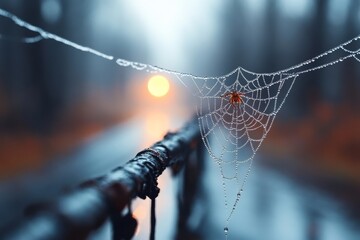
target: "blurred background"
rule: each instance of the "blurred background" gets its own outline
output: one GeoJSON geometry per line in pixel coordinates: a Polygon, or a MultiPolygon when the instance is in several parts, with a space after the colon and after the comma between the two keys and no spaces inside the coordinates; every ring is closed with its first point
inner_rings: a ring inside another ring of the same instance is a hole
{"type": "MultiPolygon", "coordinates": [[[[29,44],[21,43],[20,38],[36,36],[32,32],[26,31],[5,18],[0,18],[0,232],[17,223],[25,206],[31,202],[44,201],[55,198],[65,190],[73,187],[83,180],[100,175],[132,158],[138,151],[158,140],[169,130],[176,129],[192,117],[194,105],[187,100],[190,92],[174,79],[153,76],[119,66],[114,63],[50,40],[29,44]]],[[[360,0],[270,0],[184,1],[146,0],[118,1],[0,0],[0,7],[39,27],[77,43],[91,47],[113,56],[201,76],[216,76],[225,74],[239,66],[257,72],[273,72],[304,61],[360,34],[360,0]]],[[[354,240],[360,238],[360,65],[354,59],[331,67],[300,76],[255,159],[256,165],[249,179],[243,199],[229,226],[231,239],[265,239],[354,240]]],[[[208,156],[204,183],[205,201],[202,217],[195,217],[191,224],[199,239],[219,239],[223,237],[222,197],[221,178],[208,156]]],[[[162,208],[158,210],[158,239],[174,239],[176,212],[176,181],[166,173],[160,180],[162,208]]],[[[135,210],[136,217],[144,222],[137,233],[137,239],[147,238],[148,202],[139,202],[135,210]]],[[[108,229],[104,228],[94,239],[107,239],[108,229]]]]}

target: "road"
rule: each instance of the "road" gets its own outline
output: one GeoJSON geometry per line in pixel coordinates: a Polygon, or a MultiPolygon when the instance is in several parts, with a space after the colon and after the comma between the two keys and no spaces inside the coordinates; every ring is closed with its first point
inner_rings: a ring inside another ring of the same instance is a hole
{"type": "MultiPolygon", "coordinates": [[[[321,240],[360,240],[360,220],[350,216],[351,209],[322,192],[294,180],[270,167],[265,167],[260,164],[255,164],[242,198],[229,225],[229,240],[321,240]]],[[[101,175],[122,164],[133,157],[150,140],[144,135],[146,126],[143,121],[135,118],[125,123],[107,130],[83,143],[80,147],[67,154],[51,160],[46,166],[33,172],[0,183],[0,210],[1,214],[0,229],[4,230],[8,226],[17,223],[17,219],[21,218],[24,208],[30,203],[42,202],[56,198],[65,191],[72,188],[82,181],[91,178],[101,175]]],[[[194,228],[199,228],[205,239],[224,239],[224,210],[221,180],[218,169],[207,154],[206,169],[203,185],[205,194],[203,200],[194,211],[194,216],[191,223],[194,228]]],[[[161,190],[157,203],[157,240],[172,240],[175,230],[177,209],[176,194],[178,187],[178,178],[173,179],[167,170],[160,178],[159,183],[161,190]]],[[[136,235],[135,240],[148,239],[149,225],[150,202],[146,200],[137,200],[133,207],[135,215],[139,221],[139,228],[136,235]]],[[[94,239],[110,239],[110,227],[108,223],[90,238],[94,239]]],[[[267,160],[259,154],[254,161],[259,162],[267,160]]]]}

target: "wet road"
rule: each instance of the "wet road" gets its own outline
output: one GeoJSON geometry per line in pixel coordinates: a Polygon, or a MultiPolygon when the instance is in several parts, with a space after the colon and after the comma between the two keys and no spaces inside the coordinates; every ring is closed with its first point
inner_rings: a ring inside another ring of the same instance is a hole
{"type": "MultiPolygon", "coordinates": [[[[351,208],[344,203],[336,200],[329,195],[310,185],[306,184],[302,184],[287,175],[285,175],[274,169],[255,164],[246,186],[242,199],[241,199],[236,212],[230,221],[229,228],[229,235],[228,239],[241,240],[344,240],[356,240],[360,239],[360,216],[350,216],[351,208]]],[[[208,192],[208,195],[211,199],[212,210],[208,217],[212,220],[208,223],[208,229],[218,229],[209,235],[210,239],[224,239],[224,235],[222,231],[224,224],[223,198],[221,194],[217,193],[208,192]]],[[[207,176],[208,181],[215,186],[220,187],[217,181],[219,181],[218,170],[209,164],[207,176]]],[[[255,159],[259,162],[264,160],[259,154],[255,159]]],[[[352,192],[348,192],[350,197],[352,192]]]]}
{"type": "MultiPolygon", "coordinates": [[[[280,173],[270,168],[255,164],[236,212],[229,223],[229,240],[356,240],[360,239],[360,221],[347,214],[353,210],[322,192],[293,180],[288,176],[280,173]]],[[[0,207],[1,217],[0,226],[3,228],[17,219],[22,215],[22,211],[27,204],[55,198],[66,189],[74,186],[85,179],[92,178],[107,172],[116,166],[122,165],[126,161],[133,157],[143,146],[139,142],[144,133],[143,121],[133,120],[111,129],[85,142],[81,147],[66,155],[53,160],[43,168],[19,178],[0,183],[0,207]]],[[[221,179],[216,166],[208,156],[204,182],[205,196],[201,205],[202,210],[195,210],[206,218],[196,217],[191,218],[193,226],[198,226],[206,239],[225,239],[223,231],[225,217],[221,179]]],[[[164,240],[174,239],[177,209],[176,194],[178,186],[178,180],[171,177],[168,171],[159,180],[161,192],[157,202],[157,240],[164,240]]],[[[140,223],[135,240],[148,239],[150,201],[137,200],[133,207],[135,215],[140,223]]],[[[99,231],[93,235],[90,239],[110,239],[110,226],[107,224],[99,231]]],[[[259,162],[264,160],[259,154],[255,161],[259,162]]]]}

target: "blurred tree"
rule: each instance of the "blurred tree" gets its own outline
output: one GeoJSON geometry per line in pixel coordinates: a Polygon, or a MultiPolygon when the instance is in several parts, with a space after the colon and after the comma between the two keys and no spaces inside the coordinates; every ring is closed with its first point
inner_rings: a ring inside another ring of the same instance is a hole
{"type": "MultiPolygon", "coordinates": [[[[7,77],[7,81],[13,81],[17,83],[12,85],[12,98],[16,103],[15,111],[19,119],[23,119],[25,126],[39,133],[44,134],[50,131],[58,116],[60,108],[63,104],[66,81],[63,77],[64,68],[66,68],[66,61],[62,60],[64,56],[61,50],[55,49],[48,50],[50,47],[47,41],[43,41],[39,43],[28,45],[21,44],[14,46],[15,49],[9,49],[13,52],[22,51],[11,61],[15,61],[11,64],[18,67],[12,69],[9,76],[7,77]],[[22,73],[19,73],[19,67],[22,73]]],[[[42,8],[44,1],[40,0],[34,1],[24,1],[22,8],[24,18],[29,22],[47,29],[56,28],[57,32],[63,32],[64,27],[64,21],[60,21],[50,24],[43,20],[42,8]]],[[[29,37],[29,32],[21,28],[22,32],[21,36],[29,37]]]]}
{"type": "Polygon", "coordinates": [[[221,41],[224,48],[222,52],[223,56],[220,56],[223,58],[222,65],[223,69],[227,69],[229,71],[234,69],[242,62],[241,59],[244,54],[242,54],[244,50],[243,46],[244,44],[244,35],[242,34],[244,31],[245,14],[243,10],[244,5],[241,5],[240,1],[235,0],[226,1],[224,8],[225,9],[224,14],[222,25],[223,32],[221,41]]]}
{"type": "Polygon", "coordinates": [[[262,58],[265,60],[264,65],[261,69],[269,69],[269,72],[275,71],[278,67],[278,56],[277,51],[278,53],[277,45],[278,47],[277,40],[277,15],[278,17],[277,8],[278,8],[277,4],[278,0],[267,0],[266,3],[265,9],[266,9],[264,21],[265,21],[265,30],[264,28],[265,35],[264,40],[265,38],[265,56],[262,58]]]}
{"type": "MultiPolygon", "coordinates": [[[[360,98],[359,93],[358,95],[360,84],[357,83],[359,78],[359,71],[356,71],[356,68],[359,63],[351,59],[351,60],[342,65],[343,71],[342,70],[343,75],[341,79],[343,84],[343,88],[339,90],[345,98],[345,104],[349,106],[353,109],[359,110],[360,98]]],[[[350,39],[354,37],[358,32],[358,23],[360,7],[360,1],[356,0],[352,0],[348,9],[347,17],[345,22],[346,30],[345,35],[346,39],[350,39]]]]}
{"type": "MultiPolygon", "coordinates": [[[[329,0],[319,0],[314,2],[314,10],[313,19],[308,31],[309,31],[308,35],[311,36],[311,44],[309,50],[309,56],[313,56],[319,54],[326,49],[324,47],[324,40],[326,37],[326,20],[328,5],[329,0]]],[[[301,81],[299,88],[302,95],[303,96],[299,102],[299,109],[302,109],[303,112],[307,112],[311,107],[323,97],[322,87],[321,81],[326,81],[326,79],[322,79],[322,71],[315,71],[301,81]]]]}

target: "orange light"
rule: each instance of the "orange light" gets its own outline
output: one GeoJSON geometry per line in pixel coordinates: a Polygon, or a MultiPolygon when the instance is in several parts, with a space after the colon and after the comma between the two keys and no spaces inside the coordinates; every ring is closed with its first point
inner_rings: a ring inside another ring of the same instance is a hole
{"type": "Polygon", "coordinates": [[[133,212],[133,216],[140,221],[146,219],[148,215],[147,206],[148,208],[148,206],[144,204],[140,204],[140,205],[136,207],[136,208],[133,212]]]}
{"type": "Polygon", "coordinates": [[[154,75],[156,76],[151,77],[148,82],[148,90],[150,94],[156,97],[162,97],[166,95],[169,91],[170,87],[168,79],[163,76],[159,75],[154,75]]]}
{"type": "Polygon", "coordinates": [[[144,140],[145,140],[144,144],[147,146],[153,142],[162,139],[166,132],[169,130],[170,126],[170,120],[168,115],[162,112],[155,111],[151,111],[146,114],[145,121],[145,132],[144,130],[145,135],[144,140]]]}

